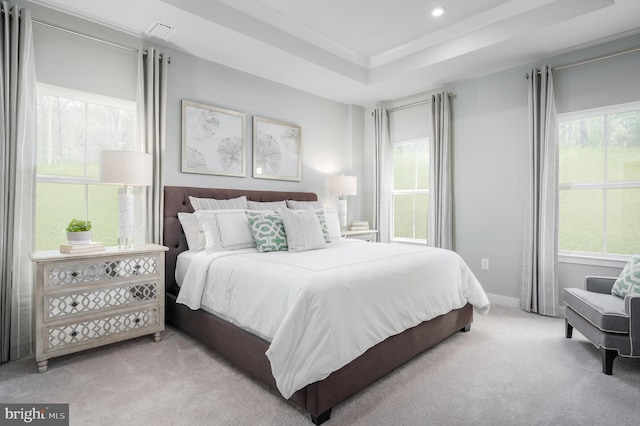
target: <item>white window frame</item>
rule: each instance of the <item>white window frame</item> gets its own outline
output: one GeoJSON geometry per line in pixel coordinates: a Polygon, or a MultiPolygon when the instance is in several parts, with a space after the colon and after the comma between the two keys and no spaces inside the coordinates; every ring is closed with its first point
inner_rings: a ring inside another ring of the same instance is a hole
{"type": "MultiPolygon", "coordinates": [[[[137,107],[136,102],[127,100],[109,97],[102,95],[41,83],[36,83],[36,92],[37,96],[43,95],[48,96],[65,97],[87,103],[95,104],[132,111],[135,115],[137,107]]],[[[40,174],[36,176],[38,182],[69,184],[81,184],[86,185],[99,184],[99,178],[86,177],[86,160],[85,162],[85,177],[76,177],[40,174]]],[[[86,147],[87,142],[86,137],[84,142],[86,147]]]]}
{"type": "MultiPolygon", "coordinates": [[[[63,97],[83,102],[85,102],[85,109],[87,103],[100,105],[132,111],[137,118],[137,103],[134,101],[110,97],[98,94],[42,83],[36,83],[36,96],[44,95],[48,96],[63,97]]],[[[91,177],[87,176],[86,161],[85,157],[84,168],[84,176],[67,176],[36,173],[36,183],[72,184],[83,185],[84,197],[84,218],[88,217],[89,185],[100,185],[99,177],[91,177]]],[[[141,141],[135,140],[136,150],[141,148],[141,141]]],[[[85,134],[84,147],[88,143],[85,129],[85,134]]]]}
{"type": "MultiPolygon", "coordinates": [[[[68,88],[41,83],[36,83],[36,96],[44,95],[48,96],[65,97],[79,101],[132,111],[136,114],[137,106],[136,102],[122,99],[114,98],[68,88]]],[[[40,174],[36,174],[37,182],[59,183],[68,184],[82,184],[87,185],[100,183],[97,178],[86,177],[86,160],[85,163],[85,177],[76,177],[52,175],[40,174]]],[[[85,147],[87,142],[85,137],[85,147]]],[[[138,146],[139,140],[136,144],[138,146]]]]}
{"type": "MultiPolygon", "coordinates": [[[[583,264],[608,267],[622,267],[632,255],[627,255],[607,253],[607,190],[613,189],[640,188],[640,181],[616,181],[610,182],[606,180],[608,175],[608,157],[609,129],[605,122],[603,137],[604,148],[604,181],[600,182],[580,183],[559,183],[558,191],[594,189],[603,190],[603,246],[604,252],[587,252],[567,250],[559,250],[559,261],[566,263],[583,264]]],[[[558,143],[560,143],[560,122],[599,117],[634,111],[640,111],[640,102],[628,103],[573,112],[557,114],[558,129],[557,134],[558,143]]]]}
{"type": "MultiPolygon", "coordinates": [[[[394,214],[395,210],[394,205],[395,195],[429,195],[430,188],[422,189],[406,189],[398,190],[394,189],[394,183],[393,181],[394,171],[392,166],[391,174],[390,191],[391,198],[389,219],[390,218],[390,242],[426,245],[428,238],[428,234],[426,239],[415,238],[395,237],[395,221],[394,214]]],[[[429,149],[430,139],[429,137],[424,137],[413,139],[393,142],[391,152],[393,158],[391,164],[395,166],[395,154],[394,147],[402,145],[414,145],[418,143],[426,143],[427,149],[429,149]]],[[[415,237],[416,225],[416,211],[414,205],[413,214],[413,219],[412,223],[413,227],[412,232],[415,237]]],[[[415,186],[417,186],[417,173],[414,179],[416,179],[415,186]]]]}

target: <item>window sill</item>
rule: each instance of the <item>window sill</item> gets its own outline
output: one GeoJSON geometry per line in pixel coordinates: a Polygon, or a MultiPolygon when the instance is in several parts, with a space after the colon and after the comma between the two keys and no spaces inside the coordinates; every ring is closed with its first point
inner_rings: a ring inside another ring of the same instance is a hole
{"type": "Polygon", "coordinates": [[[417,245],[427,245],[427,241],[425,240],[419,240],[405,239],[395,238],[397,239],[392,239],[391,238],[390,243],[400,244],[417,245]]]}
{"type": "Polygon", "coordinates": [[[630,255],[610,255],[594,253],[577,253],[565,252],[559,254],[558,259],[560,263],[576,264],[605,267],[623,268],[631,257],[630,255]]]}

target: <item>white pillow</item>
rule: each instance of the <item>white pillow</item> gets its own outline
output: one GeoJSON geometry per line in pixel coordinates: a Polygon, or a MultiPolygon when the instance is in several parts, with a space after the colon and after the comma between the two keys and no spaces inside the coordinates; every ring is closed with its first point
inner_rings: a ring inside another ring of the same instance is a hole
{"type": "Polygon", "coordinates": [[[206,242],[205,235],[195,214],[189,213],[181,212],[178,213],[178,217],[184,231],[188,246],[190,251],[201,251],[205,248],[206,242]]]}
{"type": "Polygon", "coordinates": [[[246,196],[236,197],[238,198],[219,200],[215,199],[203,198],[198,198],[190,196],[189,195],[189,199],[193,208],[195,211],[204,210],[211,210],[234,209],[247,209],[247,200],[246,196]]]}
{"type": "Polygon", "coordinates": [[[286,203],[288,208],[296,210],[317,209],[322,209],[323,207],[321,201],[301,201],[287,200],[286,203]]]}
{"type": "Polygon", "coordinates": [[[287,207],[286,201],[263,202],[259,202],[248,200],[247,203],[247,208],[250,210],[267,210],[278,211],[287,207]]]}
{"type": "Polygon", "coordinates": [[[282,210],[281,214],[285,230],[289,252],[300,252],[310,250],[325,248],[326,245],[321,226],[320,221],[315,211],[311,210],[296,211],[290,210],[282,210]]]}
{"type": "Polygon", "coordinates": [[[231,250],[256,247],[255,240],[253,236],[249,222],[246,215],[245,210],[233,209],[226,209],[224,210],[200,210],[195,213],[204,232],[206,241],[205,249],[208,251],[231,250]]]}
{"type": "Polygon", "coordinates": [[[335,241],[341,239],[342,235],[340,221],[338,213],[335,209],[327,208],[323,209],[324,213],[329,234],[330,241],[335,241]]]}

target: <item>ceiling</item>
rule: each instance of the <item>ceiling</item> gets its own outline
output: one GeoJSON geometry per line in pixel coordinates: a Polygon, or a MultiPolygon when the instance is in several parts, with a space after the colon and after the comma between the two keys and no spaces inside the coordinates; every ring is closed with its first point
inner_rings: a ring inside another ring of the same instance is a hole
{"type": "Polygon", "coordinates": [[[640,0],[300,0],[31,0],[36,3],[91,20],[233,68],[347,104],[372,105],[380,101],[407,96],[451,83],[538,61],[550,56],[640,32],[640,0]],[[157,23],[173,28],[164,40],[149,34],[150,28],[157,23]],[[437,19],[430,12],[434,6],[445,6],[446,13],[437,19]]]}

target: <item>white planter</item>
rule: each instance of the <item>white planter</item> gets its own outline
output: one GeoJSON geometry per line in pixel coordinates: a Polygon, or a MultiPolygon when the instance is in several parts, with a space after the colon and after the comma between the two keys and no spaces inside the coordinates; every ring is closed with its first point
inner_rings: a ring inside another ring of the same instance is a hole
{"type": "Polygon", "coordinates": [[[92,239],[92,231],[71,232],[67,231],[67,235],[68,243],[72,245],[77,245],[90,244],[92,239]]]}

